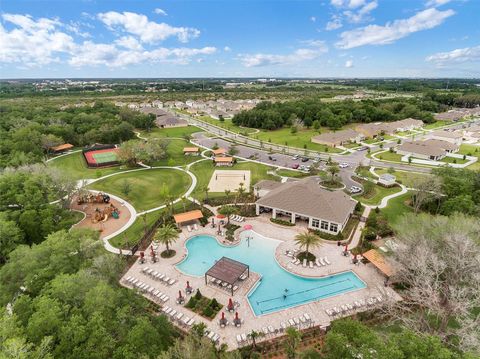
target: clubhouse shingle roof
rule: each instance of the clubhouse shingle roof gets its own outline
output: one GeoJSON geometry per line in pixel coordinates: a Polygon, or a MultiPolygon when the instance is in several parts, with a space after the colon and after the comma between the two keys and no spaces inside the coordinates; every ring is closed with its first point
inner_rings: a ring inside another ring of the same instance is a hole
{"type": "Polygon", "coordinates": [[[356,202],[342,191],[329,191],[319,186],[314,179],[308,179],[298,181],[285,183],[271,191],[256,202],[259,205],[299,214],[319,219],[323,219],[338,223],[343,223],[349,216],[353,212],[356,202]]]}

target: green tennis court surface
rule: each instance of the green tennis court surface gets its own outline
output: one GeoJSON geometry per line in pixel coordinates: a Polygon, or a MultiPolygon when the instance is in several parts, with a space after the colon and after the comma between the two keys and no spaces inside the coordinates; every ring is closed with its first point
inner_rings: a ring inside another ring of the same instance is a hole
{"type": "Polygon", "coordinates": [[[117,154],[114,152],[105,152],[103,153],[96,153],[92,154],[92,156],[96,162],[97,163],[101,163],[112,162],[117,161],[117,154]]]}

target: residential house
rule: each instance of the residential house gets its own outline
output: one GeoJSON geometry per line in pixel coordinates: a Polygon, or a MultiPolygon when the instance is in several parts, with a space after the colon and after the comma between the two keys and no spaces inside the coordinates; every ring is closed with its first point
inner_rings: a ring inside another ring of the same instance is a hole
{"type": "Polygon", "coordinates": [[[256,210],[257,216],[262,212],[271,213],[272,218],[282,217],[294,224],[299,221],[304,221],[308,228],[332,234],[336,234],[342,231],[353,213],[357,202],[342,191],[330,191],[319,186],[316,180],[312,178],[308,178],[300,181],[283,183],[278,186],[274,186],[269,190],[261,184],[258,188],[257,192],[262,194],[261,198],[256,201],[256,210]]]}
{"type": "Polygon", "coordinates": [[[463,135],[462,131],[454,131],[439,130],[432,132],[429,136],[429,138],[434,139],[436,139],[450,142],[459,146],[461,145],[463,137],[463,135]]]}
{"type": "Polygon", "coordinates": [[[325,133],[312,137],[311,140],[314,143],[322,144],[335,147],[341,145],[353,142],[359,142],[365,138],[362,134],[351,129],[343,130],[333,132],[325,133]]]}
{"type": "Polygon", "coordinates": [[[458,146],[449,142],[441,140],[432,139],[428,139],[424,141],[417,141],[405,142],[397,147],[397,154],[406,155],[417,158],[437,161],[442,159],[447,155],[445,154],[455,152],[458,150],[458,146]]]}

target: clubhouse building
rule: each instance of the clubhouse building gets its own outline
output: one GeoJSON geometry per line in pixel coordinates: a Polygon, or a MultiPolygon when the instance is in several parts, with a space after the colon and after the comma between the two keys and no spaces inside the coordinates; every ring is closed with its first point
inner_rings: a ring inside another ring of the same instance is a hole
{"type": "Polygon", "coordinates": [[[350,217],[353,213],[357,202],[342,191],[331,191],[320,187],[316,180],[311,178],[298,181],[282,183],[267,180],[261,181],[255,185],[254,191],[259,198],[256,202],[256,212],[258,216],[261,213],[271,213],[271,218],[285,220],[294,224],[299,221],[303,221],[307,224],[307,228],[321,231],[332,234],[336,234],[342,231],[345,227],[350,217]]]}

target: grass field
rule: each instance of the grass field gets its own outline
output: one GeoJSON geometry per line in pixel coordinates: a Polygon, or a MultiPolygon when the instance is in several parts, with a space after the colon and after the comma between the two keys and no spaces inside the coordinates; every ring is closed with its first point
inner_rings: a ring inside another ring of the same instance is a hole
{"type": "Polygon", "coordinates": [[[378,154],[375,157],[380,160],[403,163],[401,161],[401,159],[403,156],[399,154],[390,152],[391,151],[385,151],[385,152],[378,154]]]}
{"type": "Polygon", "coordinates": [[[469,161],[467,159],[459,158],[449,157],[447,156],[440,160],[440,162],[449,163],[463,164],[469,161]]]}
{"type": "Polygon", "coordinates": [[[375,185],[373,192],[367,196],[363,195],[355,196],[354,198],[364,204],[375,206],[375,205],[379,205],[382,199],[387,196],[401,191],[401,187],[395,187],[387,188],[377,185],[375,185]]]}
{"type": "MultiPolygon", "coordinates": [[[[406,186],[412,188],[414,188],[416,183],[425,179],[426,179],[432,175],[421,173],[402,171],[396,170],[393,174],[396,178],[399,181],[406,186]]],[[[375,172],[379,175],[386,174],[384,173],[389,173],[387,169],[385,169],[375,168],[375,172]]]]}
{"type": "Polygon", "coordinates": [[[280,176],[296,178],[301,178],[306,177],[311,175],[308,173],[297,171],[290,170],[284,169],[280,169],[275,172],[280,176]]]}
{"type": "Polygon", "coordinates": [[[181,171],[168,169],[155,169],[153,170],[147,170],[131,172],[110,177],[99,181],[89,186],[92,189],[104,191],[120,196],[132,204],[138,212],[165,205],[169,196],[175,198],[182,196],[187,190],[190,185],[191,181],[190,177],[181,171]],[[130,192],[125,194],[123,188],[126,181],[130,186],[130,192]]]}
{"type": "Polygon", "coordinates": [[[162,209],[147,214],[142,216],[137,217],[135,221],[127,230],[120,234],[109,240],[110,244],[118,248],[130,248],[136,243],[140,240],[144,233],[145,227],[145,221],[147,228],[151,226],[159,217],[166,209],[162,209]]]}
{"type": "Polygon", "coordinates": [[[183,138],[183,136],[198,132],[202,132],[202,130],[194,126],[184,126],[186,127],[160,128],[156,128],[148,132],[143,131],[141,134],[142,137],[151,138],[149,137],[156,138],[163,138],[170,137],[183,138]]]}
{"type": "MultiPolygon", "coordinates": [[[[309,150],[321,151],[322,152],[338,153],[342,152],[342,150],[324,145],[318,144],[311,142],[311,137],[315,136],[319,134],[318,130],[308,129],[299,129],[296,133],[292,134],[290,128],[284,128],[267,132],[263,130],[258,133],[251,135],[252,138],[264,141],[266,145],[269,142],[282,145],[287,145],[291,147],[301,148],[302,149],[306,147],[309,150]]],[[[326,129],[321,129],[322,133],[330,131],[326,129]]]]}
{"type": "MultiPolygon", "coordinates": [[[[205,193],[203,189],[207,186],[215,169],[211,161],[205,160],[191,166],[190,170],[196,175],[198,182],[193,194],[194,198],[205,199],[205,193]]],[[[251,183],[252,185],[263,179],[278,180],[278,177],[267,174],[267,171],[274,169],[268,166],[251,162],[243,162],[228,168],[222,167],[222,170],[251,170],[251,183]]],[[[209,197],[216,197],[223,196],[225,193],[209,193],[209,197]]]]}
{"type": "Polygon", "coordinates": [[[411,191],[402,195],[389,200],[387,207],[381,210],[381,212],[386,218],[391,225],[396,223],[400,217],[404,214],[408,213],[413,212],[413,208],[406,204],[411,197],[411,191]]]}
{"type": "Polygon", "coordinates": [[[435,122],[430,124],[426,124],[424,127],[424,129],[434,129],[451,124],[453,124],[453,122],[447,121],[437,121],[435,122]]]}
{"type": "Polygon", "coordinates": [[[154,162],[149,164],[153,166],[183,166],[195,161],[201,158],[200,156],[185,156],[183,152],[184,147],[192,146],[193,145],[184,140],[178,139],[170,139],[167,148],[167,158],[154,162]]]}
{"type": "Polygon", "coordinates": [[[61,157],[49,162],[48,166],[52,167],[57,168],[64,172],[68,175],[73,179],[77,180],[82,179],[93,179],[98,178],[109,174],[118,172],[128,169],[123,166],[117,166],[105,168],[92,169],[87,167],[83,156],[81,152],[77,152],[72,154],[61,157]]]}
{"type": "Polygon", "coordinates": [[[469,155],[479,158],[479,160],[475,163],[467,167],[468,169],[475,170],[480,170],[480,149],[480,145],[462,144],[460,147],[458,154],[463,154],[471,156],[469,155]]]}

